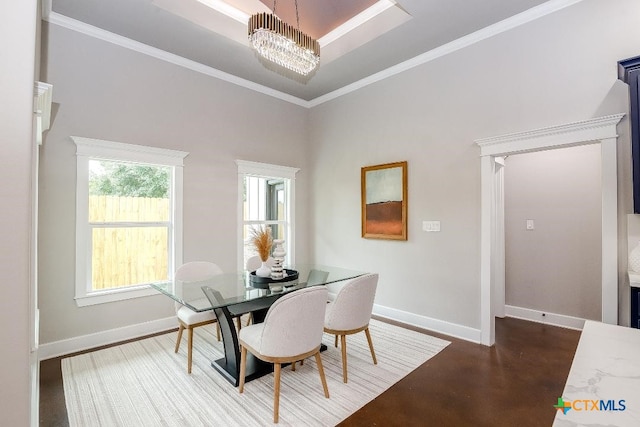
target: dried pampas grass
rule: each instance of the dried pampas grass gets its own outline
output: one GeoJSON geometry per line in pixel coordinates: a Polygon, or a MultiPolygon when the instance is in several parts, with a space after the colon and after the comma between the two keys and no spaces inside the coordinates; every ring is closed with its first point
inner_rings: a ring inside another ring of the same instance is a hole
{"type": "Polygon", "coordinates": [[[267,261],[270,255],[273,243],[273,240],[270,227],[251,227],[251,239],[250,241],[254,246],[260,257],[263,262],[267,261]]]}

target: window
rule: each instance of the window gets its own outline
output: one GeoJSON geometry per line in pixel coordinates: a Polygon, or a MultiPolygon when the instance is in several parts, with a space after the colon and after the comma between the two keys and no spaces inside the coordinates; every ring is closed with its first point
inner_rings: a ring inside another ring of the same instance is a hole
{"type": "Polygon", "coordinates": [[[294,225],[295,175],[299,169],[287,167],[238,160],[239,205],[240,227],[239,267],[243,269],[248,258],[256,254],[254,249],[248,243],[252,227],[270,227],[274,238],[285,240],[286,259],[285,264],[294,264],[294,253],[295,229],[294,225]]]}
{"type": "Polygon", "coordinates": [[[72,137],[77,146],[76,244],[76,301],[79,306],[89,305],[157,294],[149,288],[148,283],[167,279],[173,275],[174,265],[182,259],[181,219],[182,201],[182,169],[184,152],[77,137],[72,137]]]}

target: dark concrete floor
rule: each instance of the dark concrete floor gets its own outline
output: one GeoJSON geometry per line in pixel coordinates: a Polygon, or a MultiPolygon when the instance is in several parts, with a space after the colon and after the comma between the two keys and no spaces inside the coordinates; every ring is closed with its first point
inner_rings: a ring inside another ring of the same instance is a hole
{"type": "MultiPolygon", "coordinates": [[[[427,333],[453,342],[443,352],[428,361],[344,421],[342,426],[551,426],[556,411],[553,406],[562,394],[581,332],[515,319],[496,319],[496,345],[490,348],[439,334],[427,333]]],[[[40,387],[40,424],[47,427],[68,426],[59,357],[41,362],[40,387]]]]}

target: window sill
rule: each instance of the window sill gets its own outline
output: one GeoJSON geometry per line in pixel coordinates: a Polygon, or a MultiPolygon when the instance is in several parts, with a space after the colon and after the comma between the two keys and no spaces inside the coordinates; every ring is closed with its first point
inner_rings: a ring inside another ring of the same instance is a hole
{"type": "Polygon", "coordinates": [[[114,302],[155,295],[160,294],[148,285],[142,285],[134,288],[110,290],[95,292],[80,296],[76,296],[75,300],[78,307],[88,306],[107,303],[114,302]]]}

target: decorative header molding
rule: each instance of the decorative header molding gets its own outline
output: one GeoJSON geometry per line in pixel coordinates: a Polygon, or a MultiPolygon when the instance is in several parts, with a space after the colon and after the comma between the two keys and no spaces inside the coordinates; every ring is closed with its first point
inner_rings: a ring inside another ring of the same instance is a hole
{"type": "Polygon", "coordinates": [[[596,142],[605,139],[618,137],[616,127],[625,114],[621,113],[582,121],[533,130],[480,139],[474,141],[481,149],[481,156],[498,155],[508,153],[534,151],[545,148],[583,144],[590,141],[596,142]]]}
{"type": "Polygon", "coordinates": [[[35,82],[34,89],[34,112],[36,115],[36,140],[38,145],[41,145],[43,141],[43,133],[50,128],[50,123],[52,99],[52,93],[53,87],[51,84],[40,82],[35,82]]]}

